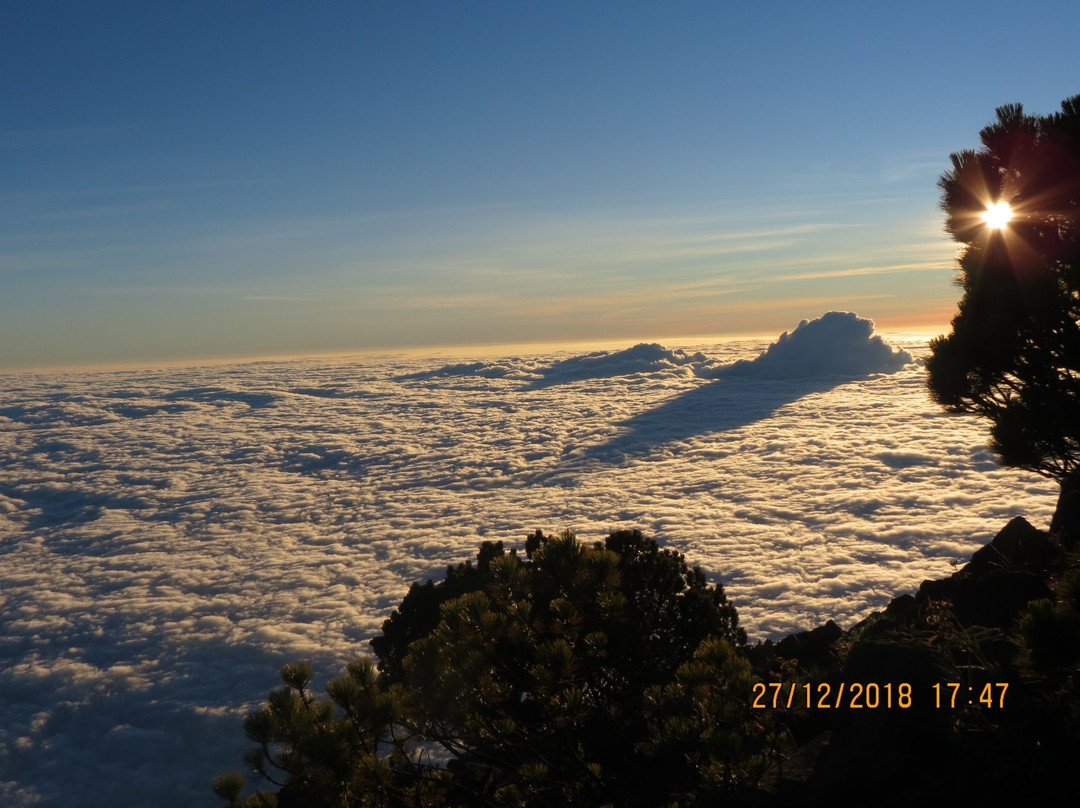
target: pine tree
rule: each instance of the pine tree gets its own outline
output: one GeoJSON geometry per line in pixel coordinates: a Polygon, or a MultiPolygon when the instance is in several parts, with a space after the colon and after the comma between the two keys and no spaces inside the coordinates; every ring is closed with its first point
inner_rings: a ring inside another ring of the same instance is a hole
{"type": "Polygon", "coordinates": [[[618,531],[601,544],[585,545],[570,532],[548,537],[538,531],[527,539],[524,556],[499,544],[483,543],[476,561],[450,568],[444,581],[414,586],[373,643],[382,670],[365,658],[327,686],[328,699],[309,692],[312,670],[302,662],[282,668],[283,687],[273,692],[264,707],[248,716],[244,729],[257,746],[246,758],[251,771],[275,788],[242,799],[243,779],[234,773],[217,778],[213,790],[231,806],[463,806],[701,805],[702,796],[751,792],[767,782],[771,764],[762,754],[766,731],[748,709],[749,664],[739,656],[746,638],[723,591],[676,552],[662,549],[637,531],[618,531]],[[712,682],[701,688],[703,671],[712,682]],[[679,719],[668,723],[666,710],[679,719]]]}
{"type": "Polygon", "coordinates": [[[931,341],[932,355],[926,364],[932,397],[949,410],[975,413],[990,419],[992,445],[1003,464],[1034,471],[1060,482],[1061,493],[1051,529],[1070,544],[1080,541],[1080,95],[1063,102],[1061,113],[1040,117],[1027,115],[1020,104],[999,107],[995,121],[980,132],[981,148],[951,155],[952,167],[939,181],[947,232],[963,245],[959,263],[963,295],[949,335],[931,341]]]}

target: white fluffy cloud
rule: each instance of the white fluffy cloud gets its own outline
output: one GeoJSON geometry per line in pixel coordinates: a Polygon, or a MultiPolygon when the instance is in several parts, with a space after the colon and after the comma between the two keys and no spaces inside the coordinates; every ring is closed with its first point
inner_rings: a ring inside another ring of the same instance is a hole
{"type": "MultiPolygon", "coordinates": [[[[1053,486],[1040,478],[997,467],[985,446],[986,426],[972,418],[943,415],[928,399],[921,365],[887,358],[858,318],[825,316],[778,341],[803,357],[857,342],[846,370],[809,377],[734,375],[710,382],[703,371],[763,355],[761,341],[687,347],[682,351],[651,345],[606,354],[518,357],[448,370],[434,362],[293,362],[144,372],[0,376],[0,768],[0,802],[16,806],[82,803],[167,806],[212,801],[208,781],[217,771],[238,767],[246,747],[239,719],[277,684],[276,667],[295,658],[310,657],[325,681],[366,645],[412,582],[472,556],[482,538],[521,544],[531,530],[571,528],[590,541],[617,527],[640,527],[723,581],[752,637],[774,636],[833,617],[845,625],[923,580],[947,574],[1016,513],[1045,525],[1054,503],[1053,486]]],[[[901,347],[919,356],[926,345],[912,342],[901,347]]]]}
{"type": "Polygon", "coordinates": [[[681,349],[670,349],[656,343],[642,343],[620,351],[600,351],[555,361],[543,370],[534,386],[545,386],[587,379],[598,379],[642,373],[652,373],[686,366],[701,367],[709,361],[702,352],[690,354],[681,349]]]}
{"type": "Polygon", "coordinates": [[[616,351],[599,351],[559,358],[545,362],[533,357],[528,358],[516,357],[486,362],[455,363],[428,370],[404,374],[396,377],[398,381],[428,380],[452,377],[475,377],[493,379],[514,379],[528,382],[533,389],[588,379],[600,379],[644,373],[654,373],[673,368],[686,367],[696,372],[715,364],[700,352],[689,354],[681,349],[670,349],[657,343],[640,343],[629,348],[616,351]]]}
{"type": "Polygon", "coordinates": [[[736,376],[762,378],[838,377],[856,377],[879,373],[893,373],[915,360],[907,350],[890,348],[880,336],[874,336],[874,322],[850,312],[831,311],[814,320],[802,320],[793,332],[785,332],[762,354],[752,360],[740,360],[718,369],[715,375],[722,377],[736,376]]]}
{"type": "Polygon", "coordinates": [[[874,322],[851,312],[831,311],[813,320],[802,320],[793,332],[785,332],[764,351],[752,359],[741,358],[729,363],[718,362],[700,351],[689,353],[682,349],[671,349],[657,343],[643,343],[618,351],[599,351],[557,359],[545,364],[534,358],[516,358],[452,364],[397,376],[400,381],[429,380],[453,377],[525,380],[535,388],[591,379],[600,379],[684,368],[703,378],[727,378],[792,379],[821,378],[833,381],[881,373],[893,373],[915,360],[909,351],[891,347],[874,333],[874,322]]]}

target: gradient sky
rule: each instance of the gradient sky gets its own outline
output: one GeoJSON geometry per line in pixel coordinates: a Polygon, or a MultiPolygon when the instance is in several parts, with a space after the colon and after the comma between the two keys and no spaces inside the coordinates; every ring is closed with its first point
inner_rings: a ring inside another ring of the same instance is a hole
{"type": "Polygon", "coordinates": [[[1080,4],[1073,2],[671,2],[287,2],[223,0],[69,2],[6,0],[0,7],[0,369],[90,363],[164,361],[439,345],[775,332],[831,309],[855,310],[886,328],[945,328],[960,294],[952,282],[954,247],[943,234],[936,182],[953,151],[972,146],[997,105],[1019,101],[1034,113],[1048,113],[1080,89],[1080,4]]]}

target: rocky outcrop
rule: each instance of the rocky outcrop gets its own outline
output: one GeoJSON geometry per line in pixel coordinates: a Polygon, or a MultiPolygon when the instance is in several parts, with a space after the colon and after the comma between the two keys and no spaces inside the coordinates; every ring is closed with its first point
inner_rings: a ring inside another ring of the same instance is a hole
{"type": "Polygon", "coordinates": [[[751,657],[762,679],[797,666],[802,682],[829,686],[834,696],[843,684],[850,694],[852,683],[890,685],[894,703],[901,685],[910,687],[911,700],[907,707],[815,706],[792,711],[788,724],[796,741],[799,778],[780,783],[777,804],[834,805],[855,801],[878,805],[907,805],[920,798],[959,799],[997,805],[1008,799],[1026,805],[1043,784],[1015,777],[1017,767],[1035,766],[1049,754],[1038,738],[1039,686],[1023,677],[1015,625],[1031,602],[1054,598],[1053,584],[1066,568],[1066,555],[1055,537],[1017,516],[959,570],[944,580],[923,582],[916,593],[898,596],[884,609],[843,632],[833,622],[753,649],[751,657]],[[979,702],[986,683],[993,684],[994,706],[979,702]],[[1009,683],[1008,698],[996,699],[1005,690],[993,683],[1009,683]]]}

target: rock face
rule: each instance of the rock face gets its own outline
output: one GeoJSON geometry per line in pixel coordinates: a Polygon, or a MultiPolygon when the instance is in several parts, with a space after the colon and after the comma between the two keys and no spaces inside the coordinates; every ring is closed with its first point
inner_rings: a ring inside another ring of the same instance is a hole
{"type": "MultiPolygon", "coordinates": [[[[848,804],[909,805],[913,799],[948,798],[996,805],[1007,799],[1027,805],[1042,786],[1016,778],[1017,766],[1046,755],[1031,720],[1043,693],[1022,675],[1015,631],[1018,619],[1031,602],[1055,597],[1051,584],[1066,569],[1066,555],[1054,537],[1017,516],[961,569],[944,580],[923,582],[916,594],[896,597],[883,612],[875,613],[844,633],[833,622],[754,649],[751,655],[760,677],[791,666],[796,659],[804,681],[829,685],[831,695],[856,683],[890,684],[894,700],[901,684],[910,686],[911,702],[907,708],[814,707],[793,712],[789,723],[798,746],[793,758],[801,761],[800,782],[780,782],[777,804],[824,805],[848,804]],[[986,683],[992,684],[991,694],[1001,694],[1003,681],[1009,683],[1008,696],[988,707],[979,701],[986,683]]],[[[1071,748],[1080,748],[1080,736],[1071,748]]]]}
{"type": "Polygon", "coordinates": [[[1003,528],[992,541],[974,554],[970,563],[947,579],[923,583],[914,599],[922,608],[933,601],[950,603],[954,614],[962,625],[1007,628],[1030,601],[1052,597],[1049,581],[1051,574],[1063,564],[1064,555],[1048,534],[1035,528],[1022,517],[1016,517],[1003,528]]]}
{"type": "Polygon", "coordinates": [[[1050,569],[1062,559],[1061,549],[1051,538],[1047,532],[1036,529],[1023,517],[1018,516],[1009,522],[995,537],[990,543],[976,552],[965,570],[973,574],[979,571],[992,568],[1037,570],[1044,572],[1050,569]]]}
{"type": "Polygon", "coordinates": [[[797,659],[805,667],[818,666],[835,658],[832,651],[834,643],[843,636],[843,631],[831,618],[823,625],[812,630],[790,635],[776,644],[776,656],[787,659],[797,659]]]}

